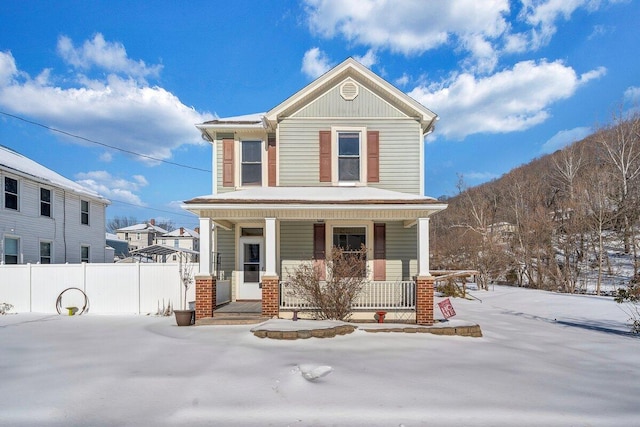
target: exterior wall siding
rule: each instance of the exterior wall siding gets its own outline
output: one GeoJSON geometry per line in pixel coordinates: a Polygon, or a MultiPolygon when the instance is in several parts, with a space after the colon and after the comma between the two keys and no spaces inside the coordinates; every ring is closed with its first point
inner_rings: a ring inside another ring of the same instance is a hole
{"type": "Polygon", "coordinates": [[[313,222],[280,222],[280,277],[286,280],[287,272],[292,272],[301,262],[313,260],[313,222]]]}
{"type": "Polygon", "coordinates": [[[281,186],[312,186],[331,185],[331,183],[319,183],[319,147],[318,136],[320,130],[329,130],[333,126],[344,126],[365,127],[369,130],[376,130],[380,132],[380,182],[368,186],[414,194],[420,194],[420,128],[417,122],[409,118],[387,119],[366,119],[338,120],[313,118],[297,119],[292,118],[284,120],[280,123],[279,140],[279,177],[281,186]]]}
{"type": "Polygon", "coordinates": [[[80,263],[80,245],[90,246],[90,262],[97,263],[112,262],[114,257],[106,257],[105,216],[105,204],[97,201],[89,196],[85,197],[81,195],[29,179],[0,171],[0,180],[4,182],[4,175],[18,180],[19,192],[19,210],[6,209],[4,203],[4,190],[0,199],[0,246],[2,257],[0,261],[4,261],[4,237],[19,238],[19,263],[40,263],[40,241],[47,241],[52,243],[51,263],[80,263]],[[40,188],[51,189],[51,217],[40,216],[40,188]],[[89,225],[81,225],[80,200],[89,201],[89,225]]]}
{"type": "Polygon", "coordinates": [[[220,260],[221,262],[220,268],[224,273],[221,278],[223,280],[231,280],[235,266],[236,257],[235,244],[235,229],[225,230],[217,226],[216,231],[216,250],[221,256],[220,260]]]}
{"type": "Polygon", "coordinates": [[[410,280],[417,274],[417,232],[416,227],[404,228],[403,222],[386,222],[386,254],[387,256],[386,269],[387,280],[393,281],[410,280]]]}
{"type": "Polygon", "coordinates": [[[375,117],[398,118],[405,117],[405,115],[365,87],[359,85],[359,94],[355,99],[348,101],[342,98],[340,94],[340,85],[336,86],[294,114],[292,117],[345,117],[349,118],[364,117],[375,117]]]}

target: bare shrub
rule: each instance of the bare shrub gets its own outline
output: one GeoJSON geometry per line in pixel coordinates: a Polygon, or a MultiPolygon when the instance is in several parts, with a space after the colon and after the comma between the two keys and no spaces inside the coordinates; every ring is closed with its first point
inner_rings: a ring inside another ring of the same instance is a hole
{"type": "Polygon", "coordinates": [[[314,308],[318,310],[317,314],[319,319],[346,320],[351,316],[351,308],[353,303],[358,296],[367,281],[366,249],[363,245],[358,251],[346,251],[338,247],[333,247],[330,254],[326,259],[326,280],[321,280],[322,276],[321,267],[322,263],[317,260],[302,263],[292,271],[288,271],[290,288],[292,295],[302,300],[306,306],[314,308]]]}

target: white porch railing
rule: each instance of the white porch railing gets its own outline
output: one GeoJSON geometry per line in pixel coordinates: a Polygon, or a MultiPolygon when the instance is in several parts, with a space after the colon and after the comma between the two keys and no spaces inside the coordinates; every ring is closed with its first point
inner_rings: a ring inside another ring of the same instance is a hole
{"type": "MultiPolygon", "coordinates": [[[[352,310],[415,310],[415,282],[411,281],[376,281],[365,284],[361,292],[352,305],[352,310]]],[[[280,282],[280,309],[287,310],[301,309],[304,310],[312,310],[316,308],[306,303],[301,299],[294,296],[289,284],[285,282],[280,282]]]]}

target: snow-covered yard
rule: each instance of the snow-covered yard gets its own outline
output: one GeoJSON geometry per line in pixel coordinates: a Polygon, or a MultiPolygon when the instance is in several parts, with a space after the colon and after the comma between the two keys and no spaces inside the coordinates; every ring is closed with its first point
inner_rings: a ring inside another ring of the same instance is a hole
{"type": "Polygon", "coordinates": [[[308,425],[417,426],[505,425],[612,426],[637,425],[640,418],[640,339],[627,335],[627,315],[610,298],[566,295],[498,286],[491,292],[472,292],[484,302],[455,299],[453,303],[459,318],[481,324],[484,338],[471,338],[425,334],[371,333],[360,331],[336,338],[283,341],[256,338],[249,332],[250,326],[219,326],[177,327],[173,318],[160,317],[88,315],[74,316],[23,314],[0,316],[0,424],[15,426],[125,425],[184,426],[237,425],[281,426],[308,425]],[[307,381],[300,372],[315,367],[332,366],[332,373],[314,381],[307,381]]]}

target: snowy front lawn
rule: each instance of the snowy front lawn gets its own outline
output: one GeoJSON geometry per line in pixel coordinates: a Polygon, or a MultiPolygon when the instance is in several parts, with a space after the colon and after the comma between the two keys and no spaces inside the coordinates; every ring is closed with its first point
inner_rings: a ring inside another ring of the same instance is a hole
{"type": "Polygon", "coordinates": [[[378,426],[543,425],[547,426],[590,425],[605,426],[636,425],[639,417],[637,398],[640,394],[640,339],[627,335],[626,314],[609,298],[563,295],[530,290],[497,287],[491,292],[474,292],[483,302],[452,299],[458,318],[482,325],[482,339],[422,334],[373,334],[360,331],[334,338],[287,341],[257,339],[250,331],[252,325],[177,327],[173,318],[158,317],[89,315],[73,316],[22,314],[0,316],[0,424],[13,426],[124,425],[184,426],[347,425],[378,426]]]}

